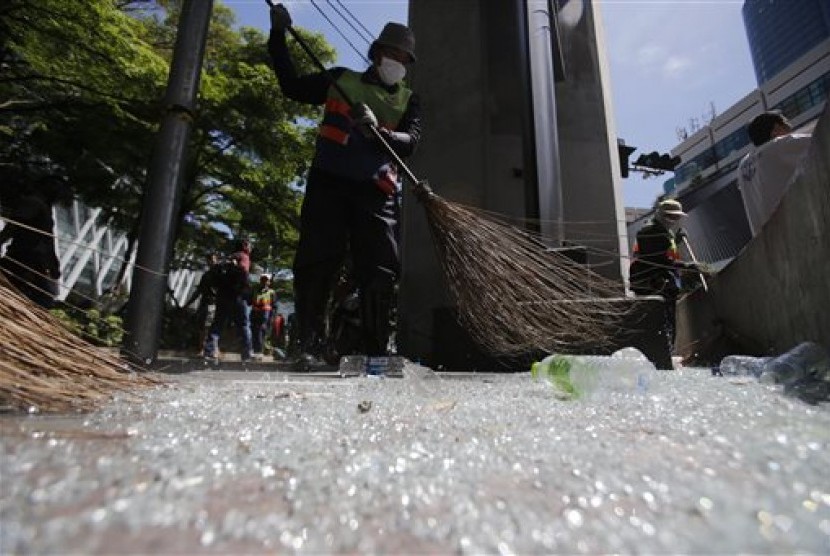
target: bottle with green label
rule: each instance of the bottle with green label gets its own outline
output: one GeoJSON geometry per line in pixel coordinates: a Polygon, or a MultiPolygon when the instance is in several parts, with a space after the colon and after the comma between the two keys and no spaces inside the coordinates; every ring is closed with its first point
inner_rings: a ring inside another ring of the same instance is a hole
{"type": "Polygon", "coordinates": [[[645,394],[649,389],[655,367],[637,351],[636,355],[632,350],[622,350],[610,356],[552,354],[534,363],[531,368],[531,374],[534,379],[548,379],[558,391],[577,399],[587,397],[598,391],[609,392],[645,394]]]}

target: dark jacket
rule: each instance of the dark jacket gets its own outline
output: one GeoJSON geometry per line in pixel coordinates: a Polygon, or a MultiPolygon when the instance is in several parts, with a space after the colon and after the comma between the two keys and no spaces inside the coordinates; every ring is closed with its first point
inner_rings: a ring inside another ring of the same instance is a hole
{"type": "Polygon", "coordinates": [[[638,231],[630,269],[630,278],[632,290],[636,293],[642,295],[661,295],[671,298],[676,298],[680,290],[680,270],[688,267],[680,259],[675,233],[657,220],[653,220],[638,231]]]}
{"type": "Polygon", "coordinates": [[[198,299],[201,298],[200,305],[205,306],[215,304],[221,271],[219,264],[213,264],[202,275],[200,280],[194,292],[185,304],[185,306],[189,306],[198,299]]]}

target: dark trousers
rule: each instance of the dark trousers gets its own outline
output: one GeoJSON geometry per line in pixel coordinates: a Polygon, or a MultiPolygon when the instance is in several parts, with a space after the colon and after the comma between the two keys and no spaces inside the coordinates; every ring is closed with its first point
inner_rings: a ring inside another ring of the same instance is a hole
{"type": "Polygon", "coordinates": [[[664,315],[662,328],[659,332],[665,339],[668,345],[668,350],[670,354],[674,352],[674,346],[676,334],[676,305],[680,290],[680,276],[676,271],[657,267],[650,267],[645,264],[638,267],[632,267],[631,282],[633,291],[639,295],[661,295],[664,299],[664,315]]]}
{"type": "Polygon", "coordinates": [[[365,352],[370,355],[381,355],[386,353],[390,330],[390,316],[393,300],[394,285],[399,271],[399,259],[397,239],[397,206],[395,198],[383,194],[373,182],[357,182],[343,179],[311,169],[301,213],[300,239],[293,267],[294,274],[295,306],[302,349],[312,353],[319,352],[325,335],[325,312],[331,289],[348,253],[351,257],[354,275],[360,290],[362,329],[365,352]]]}
{"type": "Polygon", "coordinates": [[[252,310],[251,314],[252,348],[254,353],[263,353],[264,341],[271,332],[271,311],[252,310]]]}
{"type": "Polygon", "coordinates": [[[252,338],[250,324],[250,309],[243,295],[231,296],[224,296],[220,295],[217,300],[216,315],[210,327],[204,348],[204,356],[213,357],[218,349],[218,345],[221,332],[229,323],[233,323],[243,343],[241,356],[243,360],[250,359],[252,350],[252,338]]]}
{"type": "Polygon", "coordinates": [[[676,305],[677,301],[676,297],[665,297],[664,324],[663,333],[668,343],[669,352],[670,354],[674,353],[674,346],[676,335],[676,305]]]}

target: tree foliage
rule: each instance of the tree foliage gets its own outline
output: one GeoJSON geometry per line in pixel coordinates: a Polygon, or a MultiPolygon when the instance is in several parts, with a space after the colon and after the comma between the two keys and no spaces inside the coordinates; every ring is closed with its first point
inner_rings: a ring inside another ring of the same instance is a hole
{"type": "MultiPolygon", "coordinates": [[[[0,11],[0,201],[46,174],[63,178],[75,195],[89,205],[102,208],[110,225],[136,235],[146,177],[163,108],[162,104],[182,1],[52,0],[5,0],[0,11]]],[[[216,2],[211,21],[185,180],[176,247],[176,264],[181,265],[209,250],[222,249],[226,236],[248,236],[254,240],[254,258],[261,261],[270,253],[272,266],[286,266],[296,243],[302,176],[313,147],[313,131],[305,123],[318,116],[318,109],[289,101],[282,96],[268,61],[265,35],[253,28],[236,29],[232,10],[216,2]]],[[[324,62],[332,61],[333,51],[320,36],[304,34],[324,62]]],[[[295,55],[300,71],[312,71],[311,63],[298,50],[295,55]]]]}

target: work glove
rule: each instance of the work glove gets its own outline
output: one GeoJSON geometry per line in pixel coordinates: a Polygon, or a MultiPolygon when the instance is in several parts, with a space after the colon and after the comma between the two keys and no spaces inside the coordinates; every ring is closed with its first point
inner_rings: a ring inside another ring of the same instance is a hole
{"type": "Polygon", "coordinates": [[[710,275],[715,274],[714,270],[708,263],[702,262],[683,262],[679,264],[682,269],[690,272],[694,272],[706,275],[710,275]]]}
{"type": "Polygon", "coordinates": [[[390,130],[384,127],[379,127],[378,130],[380,134],[388,144],[394,148],[398,148],[407,146],[411,143],[412,139],[410,134],[403,132],[398,132],[390,130]]]}
{"type": "Polygon", "coordinates": [[[292,19],[286,7],[280,3],[271,8],[270,12],[271,28],[277,31],[284,32],[292,25],[292,19]]]}
{"type": "Polygon", "coordinates": [[[387,163],[380,168],[374,177],[374,181],[379,190],[386,195],[391,196],[397,193],[398,189],[398,176],[397,167],[391,163],[387,163]]]}
{"type": "Polygon", "coordinates": [[[695,264],[698,272],[707,276],[711,276],[717,273],[714,267],[709,264],[705,262],[699,262],[695,264]]]}
{"type": "Polygon", "coordinates": [[[687,234],[684,228],[680,228],[676,231],[675,236],[675,238],[678,243],[682,243],[684,240],[688,238],[687,234]]]}
{"type": "Polygon", "coordinates": [[[356,125],[366,129],[366,133],[370,133],[368,128],[373,127],[378,128],[378,121],[372,110],[364,103],[357,103],[352,107],[351,116],[355,124],[356,125]]]}

